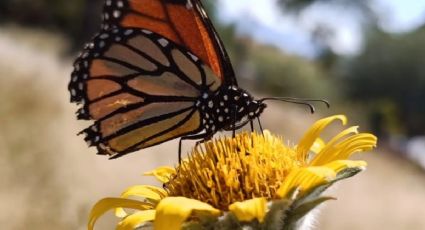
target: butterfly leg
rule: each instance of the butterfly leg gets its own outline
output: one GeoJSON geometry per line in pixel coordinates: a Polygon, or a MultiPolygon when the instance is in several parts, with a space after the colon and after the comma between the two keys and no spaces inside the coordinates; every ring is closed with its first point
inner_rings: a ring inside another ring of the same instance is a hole
{"type": "Polygon", "coordinates": [[[197,142],[196,145],[203,142],[203,141],[208,140],[211,138],[211,134],[207,133],[203,133],[199,134],[188,136],[181,137],[179,142],[178,155],[178,161],[180,165],[182,158],[181,159],[182,146],[182,141],[185,140],[195,140],[202,139],[202,140],[197,142]]]}
{"type": "Polygon", "coordinates": [[[254,125],[253,120],[250,120],[249,122],[250,124],[251,132],[254,132],[254,125]]]}
{"type": "Polygon", "coordinates": [[[264,133],[264,132],[261,121],[259,117],[257,117],[257,119],[261,132],[264,133]]]}

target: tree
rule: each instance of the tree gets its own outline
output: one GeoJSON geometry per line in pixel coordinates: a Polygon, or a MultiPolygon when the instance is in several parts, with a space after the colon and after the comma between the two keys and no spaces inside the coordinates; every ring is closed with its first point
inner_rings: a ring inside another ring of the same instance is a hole
{"type": "Polygon", "coordinates": [[[349,98],[353,100],[368,102],[373,105],[373,109],[379,111],[385,110],[388,106],[396,108],[393,114],[387,114],[387,116],[396,116],[403,129],[405,129],[406,134],[410,136],[425,134],[425,26],[411,33],[395,35],[386,33],[377,29],[370,34],[363,53],[357,57],[348,61],[344,73],[345,78],[341,80],[347,81],[347,90],[349,93],[349,98]]]}

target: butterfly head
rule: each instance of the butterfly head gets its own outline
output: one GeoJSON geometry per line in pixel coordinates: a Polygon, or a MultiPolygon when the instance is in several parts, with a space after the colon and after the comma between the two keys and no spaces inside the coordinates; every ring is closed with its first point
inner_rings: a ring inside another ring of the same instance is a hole
{"type": "Polygon", "coordinates": [[[249,93],[242,89],[233,86],[229,90],[229,94],[232,95],[232,100],[231,104],[236,110],[236,117],[238,121],[246,117],[250,120],[252,120],[260,116],[260,115],[264,110],[266,107],[266,105],[263,101],[259,100],[255,100],[249,93]]]}
{"type": "Polygon", "coordinates": [[[248,105],[248,118],[251,120],[256,118],[260,116],[267,106],[266,104],[258,100],[252,100],[248,105]]]}

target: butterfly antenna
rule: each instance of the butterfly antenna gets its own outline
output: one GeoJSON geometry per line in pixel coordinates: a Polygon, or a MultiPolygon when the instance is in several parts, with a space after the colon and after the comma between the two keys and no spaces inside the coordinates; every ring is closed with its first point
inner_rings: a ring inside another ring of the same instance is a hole
{"type": "Polygon", "coordinates": [[[320,102],[324,104],[329,108],[330,108],[330,104],[328,101],[319,99],[304,99],[288,97],[271,97],[269,98],[265,98],[258,100],[261,102],[263,102],[268,100],[281,101],[296,104],[304,105],[309,107],[311,111],[311,113],[315,113],[316,109],[315,108],[310,102],[320,102]]]}

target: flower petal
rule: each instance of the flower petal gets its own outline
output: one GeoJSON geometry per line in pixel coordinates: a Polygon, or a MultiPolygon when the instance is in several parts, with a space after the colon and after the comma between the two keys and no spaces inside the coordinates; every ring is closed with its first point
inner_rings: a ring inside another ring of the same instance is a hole
{"type": "Polygon", "coordinates": [[[89,216],[88,229],[91,230],[93,229],[96,222],[98,218],[102,216],[103,214],[112,209],[120,207],[125,208],[129,208],[139,210],[148,210],[153,208],[152,205],[147,203],[135,200],[119,198],[104,198],[96,203],[92,209],[90,214],[89,216]]]}
{"type": "MultiPolygon", "coordinates": [[[[167,192],[164,189],[153,186],[141,185],[136,185],[138,186],[133,186],[129,188],[121,194],[121,198],[127,198],[131,196],[136,196],[148,199],[152,201],[158,202],[162,199],[167,196],[167,192]]],[[[115,211],[115,215],[118,217],[122,218],[128,215],[127,214],[122,208],[117,208],[115,211]]]]}
{"type": "Polygon", "coordinates": [[[263,222],[266,214],[267,204],[267,200],[264,198],[255,198],[253,199],[248,200],[241,202],[236,202],[230,205],[229,207],[229,211],[233,213],[237,217],[239,221],[253,221],[251,220],[256,219],[261,223],[263,222]]]}
{"type": "Polygon", "coordinates": [[[156,208],[156,215],[154,223],[154,230],[180,230],[182,223],[189,218],[192,213],[197,212],[204,212],[214,216],[218,216],[221,212],[210,205],[197,200],[195,200],[183,197],[167,197],[160,201],[160,202],[156,208]]]}
{"type": "Polygon", "coordinates": [[[316,121],[312,126],[306,133],[299,143],[297,147],[297,151],[300,155],[304,156],[304,160],[307,156],[309,151],[312,147],[313,144],[319,136],[323,130],[325,128],[331,123],[336,120],[341,120],[344,126],[347,122],[347,118],[343,115],[336,115],[334,116],[329,117],[316,121]]]}
{"type": "Polygon", "coordinates": [[[119,230],[133,230],[135,229],[144,223],[149,221],[153,221],[155,219],[155,215],[156,211],[154,210],[147,210],[143,211],[140,211],[128,216],[120,222],[118,224],[116,229],[119,230]]]}
{"type": "Polygon", "coordinates": [[[176,172],[175,168],[170,167],[166,166],[162,166],[164,167],[160,167],[152,171],[144,173],[145,176],[152,176],[156,177],[156,179],[163,183],[167,183],[174,174],[176,174],[176,172]]]}
{"type": "Polygon", "coordinates": [[[328,144],[312,161],[309,165],[316,166],[322,165],[338,160],[345,160],[349,158],[353,154],[357,152],[365,151],[373,149],[377,144],[377,139],[374,135],[366,133],[359,133],[361,134],[356,134],[349,137],[343,140],[338,143],[334,142],[328,144]]]}
{"type": "Polygon", "coordinates": [[[158,187],[145,185],[136,185],[138,186],[133,186],[129,188],[121,194],[121,198],[127,198],[131,196],[137,196],[150,199],[152,200],[159,201],[165,197],[167,196],[167,192],[163,189],[158,187]]]}
{"type": "Polygon", "coordinates": [[[288,195],[296,189],[300,189],[302,193],[303,192],[307,191],[316,187],[327,183],[331,181],[336,177],[336,173],[332,169],[325,167],[309,167],[305,168],[296,169],[290,172],[290,173],[283,183],[277,191],[278,197],[283,198],[289,198],[288,195]]]}
{"type": "Polygon", "coordinates": [[[326,144],[321,138],[317,138],[313,144],[310,150],[317,154],[318,153],[326,146],[326,144]]]}

